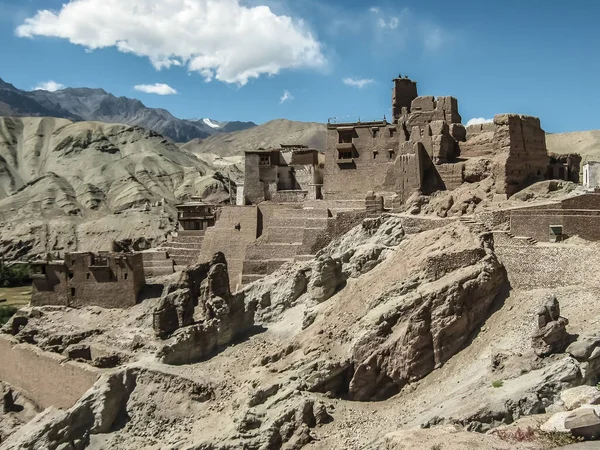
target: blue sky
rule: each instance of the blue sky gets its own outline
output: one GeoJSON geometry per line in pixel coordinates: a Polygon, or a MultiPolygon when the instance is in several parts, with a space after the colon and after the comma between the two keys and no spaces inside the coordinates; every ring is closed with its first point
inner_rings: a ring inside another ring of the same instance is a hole
{"type": "Polygon", "coordinates": [[[364,120],[390,115],[390,80],[399,73],[417,80],[420,95],[451,95],[457,97],[464,124],[471,118],[492,118],[496,113],[515,112],[539,116],[546,132],[561,132],[600,128],[600,35],[597,28],[600,3],[594,0],[574,0],[567,3],[553,0],[457,1],[259,0],[74,0],[66,7],[67,0],[0,0],[0,77],[27,91],[49,80],[70,87],[100,87],[116,95],[139,98],[148,106],[166,108],[179,118],[208,117],[218,120],[250,120],[261,123],[278,118],[324,122],[330,117],[360,117],[364,120]],[[178,92],[167,96],[136,91],[134,86],[161,84],[158,91],[178,92]]]}

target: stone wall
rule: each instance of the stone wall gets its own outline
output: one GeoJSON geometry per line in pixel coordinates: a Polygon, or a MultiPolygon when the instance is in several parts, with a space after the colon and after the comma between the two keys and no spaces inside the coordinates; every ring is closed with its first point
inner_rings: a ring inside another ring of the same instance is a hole
{"type": "Polygon", "coordinates": [[[398,77],[393,80],[394,85],[392,89],[392,107],[393,119],[396,124],[401,115],[406,114],[410,109],[412,101],[418,96],[417,89],[417,83],[407,78],[398,77]]]}
{"type": "Polygon", "coordinates": [[[31,306],[58,305],[75,307],[88,306],[97,306],[105,308],[124,308],[134,306],[137,302],[137,296],[145,284],[142,254],[95,254],[87,252],[66,253],[64,263],[51,263],[41,267],[46,273],[34,275],[31,306]]]}
{"type": "Polygon", "coordinates": [[[32,287],[31,306],[38,306],[45,305],[54,306],[67,306],[69,302],[69,293],[68,282],[69,272],[66,266],[62,263],[54,263],[50,262],[45,267],[45,274],[33,274],[32,287]]]}
{"type": "Polygon", "coordinates": [[[83,364],[69,361],[61,355],[45,352],[30,344],[20,344],[15,340],[7,335],[0,335],[0,380],[4,381],[15,387],[42,408],[53,406],[59,408],[70,408],[94,384],[100,373],[98,370],[83,364]]]}
{"type": "Polygon", "coordinates": [[[532,182],[544,179],[549,161],[547,153],[544,130],[540,127],[540,120],[535,117],[513,114],[496,115],[494,119],[495,129],[494,139],[495,151],[494,167],[493,169],[496,182],[496,193],[510,196],[517,192],[528,184],[532,182]]]}
{"type": "Polygon", "coordinates": [[[539,241],[549,241],[549,229],[550,225],[562,225],[563,229],[563,233],[566,237],[577,236],[587,240],[594,241],[600,240],[600,211],[548,209],[535,209],[530,210],[514,210],[511,212],[510,227],[511,233],[517,236],[526,236],[531,237],[539,241]]]}
{"type": "Polygon", "coordinates": [[[596,248],[577,245],[569,245],[565,243],[529,245],[521,240],[512,238],[504,232],[494,232],[494,249],[499,260],[505,266],[510,284],[512,288],[521,289],[549,289],[571,285],[585,286],[595,289],[600,289],[600,278],[590,275],[590,268],[600,267],[600,254],[596,248]]]}
{"type": "Polygon", "coordinates": [[[434,121],[444,121],[448,123],[461,123],[462,119],[458,111],[458,103],[456,98],[449,96],[441,96],[436,98],[432,96],[421,96],[414,99],[411,104],[410,115],[406,120],[408,129],[417,126],[428,124],[434,121]]]}
{"type": "Polygon", "coordinates": [[[215,253],[220,251],[224,254],[228,264],[231,291],[235,291],[241,284],[241,277],[244,260],[246,256],[246,248],[248,244],[255,241],[259,234],[259,210],[257,206],[224,206],[221,210],[221,214],[214,227],[207,229],[199,256],[200,261],[209,261],[215,253]]]}
{"type": "Polygon", "coordinates": [[[441,164],[436,166],[437,172],[441,179],[445,189],[448,190],[453,190],[459,187],[463,182],[463,176],[465,165],[464,163],[459,163],[451,164],[445,163],[447,164],[441,164]]]}
{"type": "Polygon", "coordinates": [[[583,186],[590,188],[595,188],[600,186],[600,162],[593,161],[589,161],[583,166],[582,171],[583,186]]]}
{"type": "Polygon", "coordinates": [[[345,126],[329,125],[327,130],[325,164],[323,186],[323,195],[325,199],[363,199],[368,191],[373,191],[377,193],[395,193],[395,162],[398,151],[399,141],[395,126],[382,122],[360,123],[345,126]],[[353,133],[352,143],[347,150],[353,152],[353,159],[341,162],[338,157],[338,148],[343,148],[339,142],[339,133],[353,133]]]}

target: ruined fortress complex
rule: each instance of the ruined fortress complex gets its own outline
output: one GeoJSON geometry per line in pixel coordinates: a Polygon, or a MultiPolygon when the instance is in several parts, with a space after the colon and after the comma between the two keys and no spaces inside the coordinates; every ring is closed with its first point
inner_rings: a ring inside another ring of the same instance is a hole
{"type": "MultiPolygon", "coordinates": [[[[245,153],[245,174],[243,183],[238,183],[234,205],[209,205],[197,199],[177,205],[178,227],[160,247],[133,255],[112,255],[70,254],[63,261],[46,263],[34,284],[33,304],[126,306],[134,304],[145,278],[171,274],[199,261],[209,261],[215,253],[222,252],[227,262],[230,288],[232,292],[275,271],[285,263],[309,260],[336,237],[341,236],[366,217],[375,217],[386,211],[403,213],[407,199],[416,193],[428,195],[436,191],[450,191],[493,174],[495,201],[505,200],[535,181],[554,178],[568,180],[580,171],[574,158],[550,159],[547,153],[545,135],[538,118],[515,114],[496,115],[492,123],[463,127],[455,97],[418,96],[416,81],[400,76],[393,80],[391,120],[365,122],[327,123],[325,154],[304,145],[281,144],[277,147],[255,149],[245,153]],[[119,301],[110,298],[114,289],[121,292],[119,301]]],[[[559,240],[575,234],[590,240],[600,239],[596,220],[600,210],[597,194],[540,207],[522,208],[509,212],[512,234],[539,240],[559,240]]],[[[585,166],[584,179],[591,184],[596,177],[594,166],[585,166]]]]}

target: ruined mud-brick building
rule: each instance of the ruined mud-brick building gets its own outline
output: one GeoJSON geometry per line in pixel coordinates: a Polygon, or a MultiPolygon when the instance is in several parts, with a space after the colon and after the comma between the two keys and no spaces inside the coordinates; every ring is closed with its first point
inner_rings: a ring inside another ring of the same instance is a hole
{"type": "Polygon", "coordinates": [[[146,276],[153,277],[172,274],[176,269],[184,267],[197,261],[207,229],[214,226],[218,218],[220,207],[214,204],[206,203],[193,196],[190,201],[176,205],[177,213],[177,230],[169,235],[166,242],[162,243],[157,249],[142,252],[144,267],[146,276]]]}
{"type": "Polygon", "coordinates": [[[418,96],[416,82],[406,78],[395,78],[392,93],[393,122],[383,121],[344,123],[328,123],[323,194],[324,199],[362,199],[371,190],[384,197],[389,206],[392,200],[401,204],[416,190],[428,193],[438,190],[453,190],[465,181],[464,173],[466,157],[494,156],[495,162],[496,193],[509,197],[529,182],[545,177],[548,165],[544,133],[537,118],[513,114],[497,115],[492,124],[478,130],[471,129],[473,140],[467,141],[467,132],[461,122],[457,100],[453,97],[418,96]]]}
{"type": "Polygon", "coordinates": [[[276,202],[301,202],[307,200],[315,200],[321,198],[321,189],[323,181],[322,165],[319,160],[319,151],[303,145],[281,145],[280,148],[259,149],[245,152],[245,175],[243,185],[238,186],[238,196],[237,205],[257,204],[263,201],[270,200],[276,202]]]}
{"type": "Polygon", "coordinates": [[[141,254],[76,252],[78,253],[65,253],[65,260],[33,263],[35,272],[33,276],[31,306],[51,305],[77,307],[86,306],[97,306],[107,308],[127,308],[136,304],[139,293],[145,284],[144,270],[141,254]]]}
{"type": "Polygon", "coordinates": [[[193,200],[193,201],[181,203],[176,205],[177,212],[178,228],[179,231],[204,231],[210,226],[214,226],[216,218],[217,206],[213,204],[209,204],[198,200],[193,200]]]}
{"type": "Polygon", "coordinates": [[[503,195],[509,197],[531,183],[545,179],[548,172],[549,163],[544,132],[540,125],[540,120],[535,117],[516,114],[501,114],[495,116],[492,123],[472,126],[467,129],[467,141],[461,145],[461,158],[488,157],[493,161],[493,171],[496,183],[496,194],[503,195]]]}
{"type": "Polygon", "coordinates": [[[587,188],[595,189],[600,187],[600,162],[596,161],[589,161],[584,164],[582,169],[583,173],[583,186],[587,188]]]}

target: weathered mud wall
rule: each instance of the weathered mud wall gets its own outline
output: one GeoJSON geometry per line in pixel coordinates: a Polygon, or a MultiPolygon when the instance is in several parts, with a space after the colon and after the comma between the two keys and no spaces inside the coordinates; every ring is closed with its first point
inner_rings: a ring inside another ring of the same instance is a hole
{"type": "Polygon", "coordinates": [[[6,335],[0,335],[0,380],[4,381],[24,392],[28,398],[36,403],[42,408],[53,406],[60,408],[67,408],[73,406],[79,399],[95,382],[100,372],[81,364],[69,361],[63,356],[43,351],[32,345],[26,344],[19,344],[6,335]]]}

